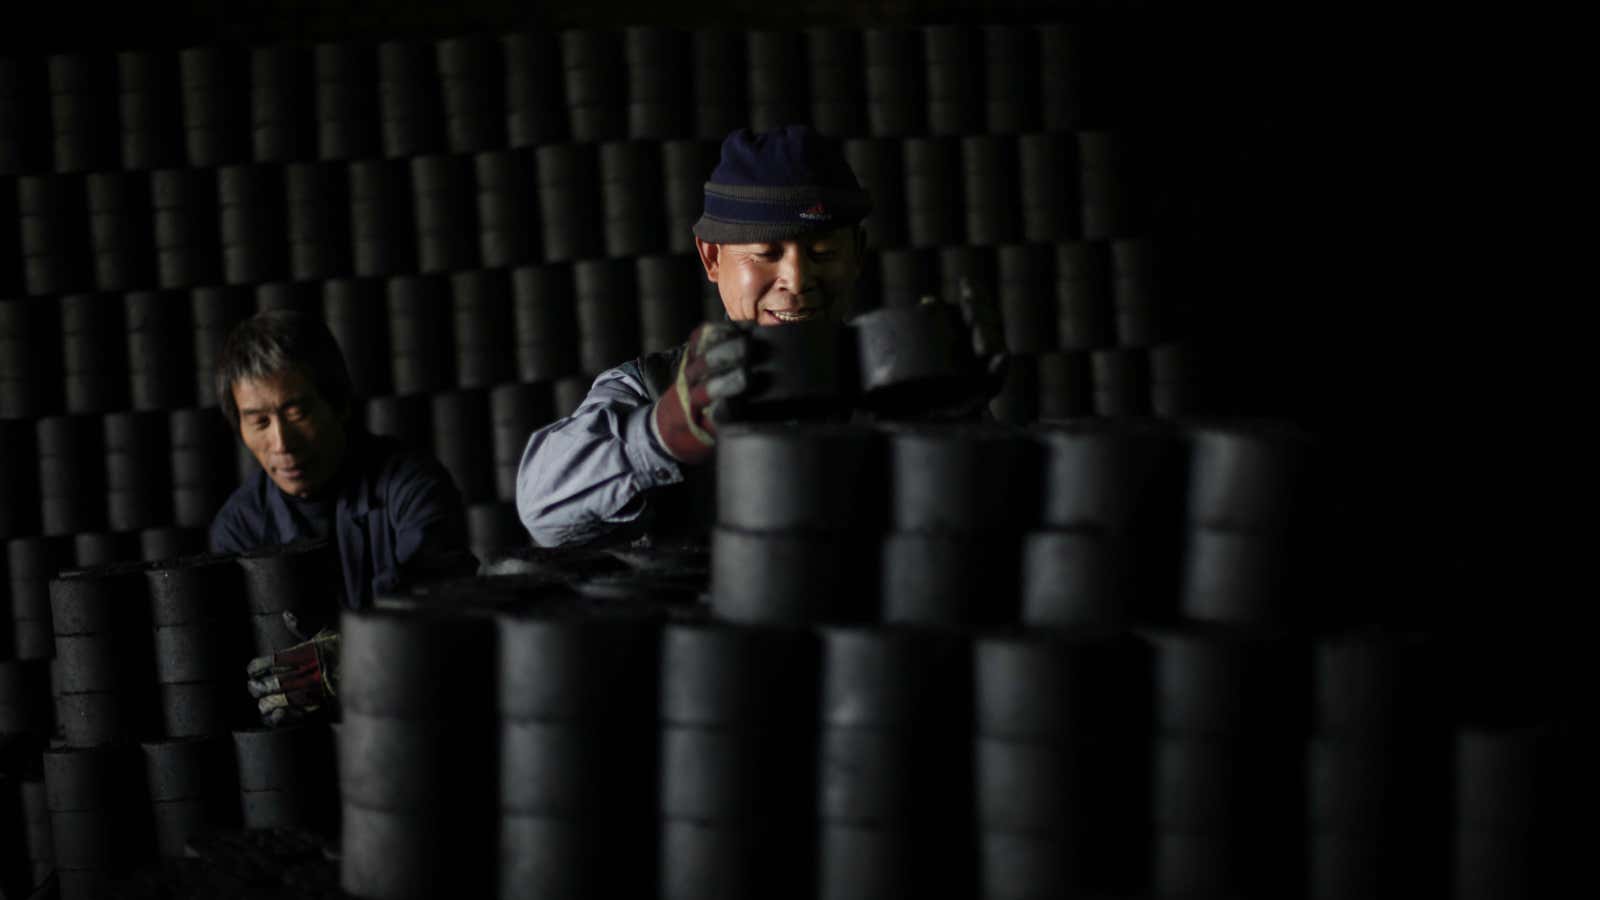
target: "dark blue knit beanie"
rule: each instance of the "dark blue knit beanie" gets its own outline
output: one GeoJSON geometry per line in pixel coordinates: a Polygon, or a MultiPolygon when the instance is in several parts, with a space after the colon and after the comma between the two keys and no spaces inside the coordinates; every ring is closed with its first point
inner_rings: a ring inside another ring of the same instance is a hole
{"type": "Polygon", "coordinates": [[[746,128],[731,133],[722,144],[720,161],[705,186],[704,212],[693,228],[695,236],[712,243],[755,243],[781,240],[858,223],[871,211],[870,195],[860,184],[836,144],[802,125],[789,125],[759,135],[746,128]]]}

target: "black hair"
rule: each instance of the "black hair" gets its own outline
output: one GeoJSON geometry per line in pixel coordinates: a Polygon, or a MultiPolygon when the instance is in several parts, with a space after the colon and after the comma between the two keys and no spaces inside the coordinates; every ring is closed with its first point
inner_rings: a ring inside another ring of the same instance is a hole
{"type": "Polygon", "coordinates": [[[215,374],[216,392],[224,414],[235,432],[239,429],[239,414],[232,387],[241,380],[260,379],[298,368],[307,375],[325,401],[343,414],[350,412],[354,393],[352,382],[340,347],[324,323],[318,318],[294,310],[272,310],[259,313],[236,326],[229,334],[217,359],[215,374]]]}

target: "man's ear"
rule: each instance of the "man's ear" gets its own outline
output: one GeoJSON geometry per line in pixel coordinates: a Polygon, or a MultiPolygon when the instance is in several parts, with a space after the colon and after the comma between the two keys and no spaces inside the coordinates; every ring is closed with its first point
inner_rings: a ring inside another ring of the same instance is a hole
{"type": "Polygon", "coordinates": [[[720,261],[720,245],[707,242],[695,236],[695,245],[708,281],[714,283],[718,281],[718,277],[720,261]]]}

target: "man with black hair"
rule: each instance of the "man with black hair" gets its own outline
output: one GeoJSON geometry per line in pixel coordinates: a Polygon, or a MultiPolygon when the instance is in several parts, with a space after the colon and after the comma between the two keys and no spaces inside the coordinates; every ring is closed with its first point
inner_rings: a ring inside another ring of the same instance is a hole
{"type": "MultiPolygon", "coordinates": [[[[368,434],[357,416],[351,379],[336,340],[319,319],[294,311],[269,311],[245,320],[230,333],[219,356],[215,377],[224,416],[262,467],[233,492],[212,521],[209,544],[215,552],[239,553],[305,539],[330,539],[339,547],[345,602],[350,609],[371,606],[375,595],[424,579],[474,574],[478,563],[470,552],[462,498],[448,473],[436,459],[390,438],[368,434]]],[[[251,689],[270,722],[319,705],[332,691],[332,671],[324,683],[325,659],[337,653],[337,635],[323,635],[250,665],[251,689]]]]}

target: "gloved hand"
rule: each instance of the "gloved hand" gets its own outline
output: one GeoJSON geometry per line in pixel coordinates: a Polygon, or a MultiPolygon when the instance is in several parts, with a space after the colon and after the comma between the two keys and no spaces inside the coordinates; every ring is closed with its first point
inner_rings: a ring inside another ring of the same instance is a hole
{"type": "Polygon", "coordinates": [[[742,394],[749,386],[749,375],[745,365],[749,344],[742,332],[731,323],[705,323],[692,332],[679,363],[674,384],[656,401],[651,420],[653,434],[666,452],[683,463],[702,464],[711,454],[715,441],[716,423],[722,415],[727,401],[742,394]]]}
{"type": "MultiPolygon", "coordinates": [[[[337,696],[339,678],[340,634],[330,629],[323,629],[311,638],[276,653],[251,660],[247,667],[247,689],[256,700],[264,724],[274,726],[299,719],[320,709],[337,696]]],[[[291,632],[299,634],[293,614],[285,611],[284,616],[291,632]]]]}

